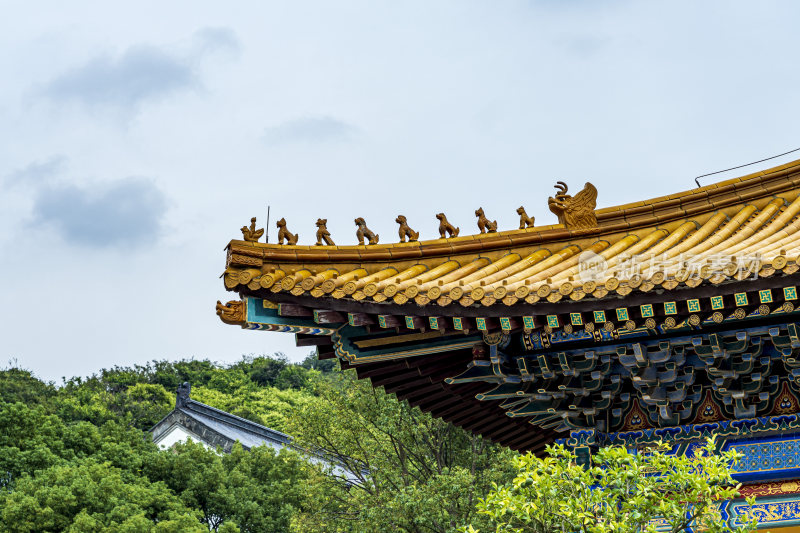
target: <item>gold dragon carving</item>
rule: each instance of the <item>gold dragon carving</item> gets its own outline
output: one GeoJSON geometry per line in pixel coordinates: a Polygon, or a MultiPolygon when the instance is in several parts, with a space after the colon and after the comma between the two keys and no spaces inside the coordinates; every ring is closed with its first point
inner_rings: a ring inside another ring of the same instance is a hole
{"type": "Polygon", "coordinates": [[[598,224],[595,212],[598,191],[592,183],[587,182],[582,190],[574,196],[567,194],[568,186],[563,182],[559,181],[555,186],[559,193],[548,199],[548,208],[558,217],[559,223],[563,224],[567,230],[579,230],[595,228],[598,224]]]}
{"type": "Polygon", "coordinates": [[[216,308],[216,313],[225,324],[240,325],[246,323],[246,309],[243,301],[230,301],[223,305],[220,301],[217,301],[216,308]]]}

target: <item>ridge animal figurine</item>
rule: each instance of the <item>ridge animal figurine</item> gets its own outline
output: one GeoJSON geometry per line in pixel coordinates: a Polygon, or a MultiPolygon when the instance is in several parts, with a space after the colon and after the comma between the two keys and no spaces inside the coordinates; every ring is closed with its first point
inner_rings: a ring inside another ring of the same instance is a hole
{"type": "Polygon", "coordinates": [[[445,238],[445,234],[449,234],[449,237],[457,237],[461,229],[456,227],[449,223],[444,213],[440,213],[435,216],[440,222],[439,228],[440,238],[445,238]]]}
{"type": "Polygon", "coordinates": [[[520,214],[520,222],[519,229],[525,229],[528,227],[534,227],[534,218],[528,216],[523,206],[520,206],[516,211],[519,216],[520,214]]]}
{"type": "Polygon", "coordinates": [[[482,208],[478,208],[475,212],[475,214],[478,218],[477,224],[481,234],[488,232],[491,233],[497,231],[497,221],[489,221],[486,217],[482,208]]]}
{"type": "Polygon", "coordinates": [[[323,240],[326,245],[333,246],[335,245],[326,226],[327,222],[327,219],[318,219],[316,223],[318,229],[316,233],[316,238],[317,240],[316,245],[323,245],[323,240]]]}
{"type": "Polygon", "coordinates": [[[250,227],[244,226],[241,229],[242,234],[245,241],[250,242],[257,242],[262,237],[264,233],[264,228],[256,229],[256,217],[252,217],[250,227]]]}
{"type": "Polygon", "coordinates": [[[555,186],[559,193],[548,199],[548,208],[558,217],[559,223],[563,224],[567,230],[577,230],[597,227],[598,223],[594,210],[596,206],[597,190],[591,183],[587,182],[582,190],[573,197],[567,194],[568,186],[563,182],[559,181],[555,186]]]}
{"type": "Polygon", "coordinates": [[[377,244],[379,240],[379,235],[374,233],[368,228],[364,219],[360,217],[354,220],[355,224],[358,228],[356,234],[360,245],[364,245],[365,236],[368,240],[368,244],[373,245],[377,244]]]}
{"type": "Polygon", "coordinates": [[[299,234],[292,234],[286,227],[286,223],[285,218],[281,218],[281,219],[277,221],[276,225],[279,230],[278,233],[278,244],[282,245],[285,238],[288,245],[296,245],[298,240],[299,234]]]}
{"type": "Polygon", "coordinates": [[[406,217],[402,215],[398,215],[395,221],[397,223],[400,225],[399,230],[399,237],[401,243],[406,242],[406,237],[408,237],[408,242],[416,242],[419,236],[419,232],[416,232],[408,226],[406,217]]]}

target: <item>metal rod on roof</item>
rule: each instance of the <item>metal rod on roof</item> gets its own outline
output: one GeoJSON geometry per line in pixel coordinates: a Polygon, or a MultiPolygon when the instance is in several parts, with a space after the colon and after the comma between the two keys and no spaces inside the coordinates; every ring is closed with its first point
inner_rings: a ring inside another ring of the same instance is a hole
{"type": "Polygon", "coordinates": [[[738,166],[698,176],[694,179],[698,187],[701,187],[699,180],[700,178],[709,176],[725,172],[732,170],[741,168],[755,164],[773,159],[795,152],[800,151],[800,148],[799,148],[780,154],[767,158],[761,160],[738,166]]]}
{"type": "Polygon", "coordinates": [[[267,223],[265,227],[266,239],[265,243],[269,243],[269,231],[270,211],[270,206],[268,205],[267,219],[267,223]]]}

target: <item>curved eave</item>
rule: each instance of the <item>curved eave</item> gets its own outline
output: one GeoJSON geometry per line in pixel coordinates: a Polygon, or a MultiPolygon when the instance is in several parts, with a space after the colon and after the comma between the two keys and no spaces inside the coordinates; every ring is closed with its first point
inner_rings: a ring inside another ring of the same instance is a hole
{"type": "Polygon", "coordinates": [[[675,194],[597,210],[598,227],[590,230],[569,231],[560,224],[530,228],[526,230],[513,230],[408,243],[391,243],[372,245],[319,246],[266,244],[232,240],[228,245],[230,266],[246,266],[255,263],[230,259],[237,256],[267,263],[385,263],[499,251],[512,248],[556,245],[561,243],[586,241],[628,232],[663,226],[689,218],[700,218],[704,215],[751,203],[759,207],[774,195],[800,188],[800,159],[778,167],[675,194]]]}
{"type": "Polygon", "coordinates": [[[770,170],[670,196],[598,211],[599,226],[590,230],[568,231],[559,225],[420,242],[363,246],[285,246],[233,241],[228,246],[225,288],[276,302],[309,297],[330,306],[336,299],[366,308],[370,303],[446,307],[457,303],[462,307],[512,307],[517,305],[611,298],[662,290],[694,289],[701,285],[725,285],[743,281],[753,273],[762,277],[793,275],[800,267],[800,161],[770,170]],[[586,264],[581,254],[589,250],[607,264],[600,277],[587,281],[582,271],[586,264]]]}

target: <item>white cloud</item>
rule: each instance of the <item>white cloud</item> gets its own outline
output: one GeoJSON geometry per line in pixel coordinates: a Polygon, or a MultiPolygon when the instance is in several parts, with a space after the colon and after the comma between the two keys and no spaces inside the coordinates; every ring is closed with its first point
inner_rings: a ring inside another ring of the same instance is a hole
{"type": "Polygon", "coordinates": [[[167,199],[150,179],[131,177],[106,183],[98,187],[86,188],[69,184],[51,185],[43,187],[36,192],[33,209],[33,220],[35,224],[54,230],[62,236],[67,243],[96,248],[117,246],[129,249],[154,244],[161,234],[161,224],[167,208],[167,199]]]}
{"type": "Polygon", "coordinates": [[[353,138],[357,131],[355,127],[347,123],[329,116],[297,118],[266,129],[263,136],[266,143],[270,145],[301,143],[321,143],[345,141],[353,138]]]}
{"type": "Polygon", "coordinates": [[[88,108],[117,108],[128,111],[135,111],[143,102],[164,98],[183,91],[199,89],[202,85],[198,65],[210,54],[221,51],[238,52],[239,44],[235,32],[229,28],[204,28],[194,33],[192,50],[188,52],[173,51],[169,48],[144,44],[133,45],[117,56],[106,54],[94,57],[85,63],[61,73],[45,84],[40,94],[56,103],[76,103],[88,108]]]}

